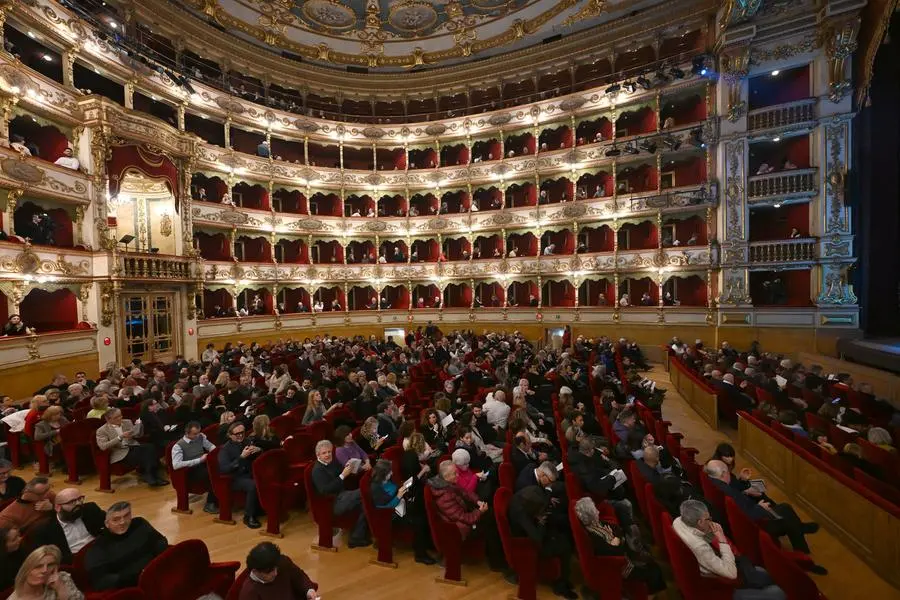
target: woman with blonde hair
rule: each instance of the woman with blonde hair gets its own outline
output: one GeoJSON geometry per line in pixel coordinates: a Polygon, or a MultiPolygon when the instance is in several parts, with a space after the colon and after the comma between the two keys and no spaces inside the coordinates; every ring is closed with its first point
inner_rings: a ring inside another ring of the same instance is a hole
{"type": "Polygon", "coordinates": [[[281,447],[281,441],[272,430],[270,426],[270,420],[268,416],[263,414],[255,417],[252,423],[252,432],[249,439],[251,444],[259,448],[263,451],[274,449],[281,447]]]}
{"type": "Polygon", "coordinates": [[[35,431],[34,440],[37,442],[44,442],[44,451],[47,456],[52,456],[56,447],[60,442],[60,436],[59,432],[61,427],[69,423],[68,419],[64,416],[62,407],[58,406],[49,406],[41,416],[41,420],[35,425],[35,431]]]}
{"type": "Polygon", "coordinates": [[[326,409],[321,393],[317,390],[311,390],[308,395],[307,400],[307,407],[302,420],[303,425],[324,420],[325,415],[341,405],[341,403],[336,403],[326,409]]]}
{"type": "Polygon", "coordinates": [[[230,380],[229,373],[223,369],[219,374],[215,380],[214,385],[217,389],[221,389],[227,386],[230,380]]]}
{"type": "Polygon", "coordinates": [[[236,420],[236,416],[234,412],[226,410],[220,416],[219,420],[218,439],[223,441],[228,439],[227,435],[227,431],[231,424],[236,420]]]}
{"type": "Polygon", "coordinates": [[[427,443],[422,433],[414,432],[405,440],[403,445],[405,450],[407,449],[415,452],[421,463],[427,463],[438,455],[438,451],[432,449],[427,443]]]}
{"type": "Polygon", "coordinates": [[[69,573],[59,570],[61,558],[61,551],[54,545],[45,545],[37,548],[29,554],[20,568],[15,580],[14,592],[7,600],[84,600],[84,594],[78,590],[69,573]]]}
{"type": "Polygon", "coordinates": [[[86,418],[103,418],[103,416],[109,409],[109,396],[104,392],[96,395],[91,399],[91,410],[87,413],[86,418]]]}

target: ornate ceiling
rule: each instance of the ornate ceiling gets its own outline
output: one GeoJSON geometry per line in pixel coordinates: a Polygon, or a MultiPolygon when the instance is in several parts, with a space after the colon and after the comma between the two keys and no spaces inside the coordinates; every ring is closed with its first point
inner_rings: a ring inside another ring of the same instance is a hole
{"type": "Polygon", "coordinates": [[[672,19],[679,0],[248,0],[175,0],[199,17],[211,18],[235,35],[278,51],[285,50],[324,65],[356,65],[378,70],[397,70],[420,66],[453,64],[538,44],[548,37],[572,34],[646,9],[658,11],[662,19],[672,19]]]}

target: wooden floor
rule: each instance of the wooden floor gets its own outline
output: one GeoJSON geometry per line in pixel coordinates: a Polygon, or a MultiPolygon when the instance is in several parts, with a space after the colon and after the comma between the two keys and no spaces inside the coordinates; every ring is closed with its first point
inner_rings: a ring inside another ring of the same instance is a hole
{"type": "MultiPolygon", "coordinates": [[[[483,565],[464,565],[463,575],[468,581],[468,587],[447,586],[433,580],[443,572],[439,566],[425,567],[414,562],[411,550],[403,548],[395,549],[395,559],[399,564],[399,570],[389,569],[368,564],[375,552],[372,548],[347,550],[343,539],[338,553],[319,553],[309,549],[316,532],[309,513],[295,512],[283,527],[284,538],[275,542],[319,583],[322,596],[327,599],[365,598],[369,600],[391,599],[414,590],[416,597],[433,599],[504,598],[515,594],[515,588],[483,565]]],[[[212,516],[202,512],[202,501],[193,503],[194,515],[176,515],[169,511],[174,505],[174,491],[170,488],[151,489],[137,483],[133,476],[113,481],[116,494],[95,493],[96,477],[90,477],[80,486],[87,498],[105,508],[115,501],[126,500],[132,502],[135,514],[145,517],[173,543],[192,538],[205,540],[214,560],[244,560],[249,549],[258,542],[269,539],[240,525],[231,526],[212,523],[212,516]]],[[[809,538],[815,560],[829,569],[830,575],[814,578],[822,591],[830,600],[900,600],[900,592],[878,577],[865,563],[854,556],[830,533],[823,530],[809,538]]],[[[651,375],[668,391],[663,410],[664,417],[673,422],[673,430],[684,432],[686,444],[700,449],[702,457],[709,456],[720,441],[728,441],[728,434],[711,430],[679,396],[669,383],[668,374],[657,366],[651,375]]],[[[66,486],[63,475],[54,475],[55,490],[66,486]]],[[[547,586],[539,588],[539,598],[554,598],[547,586]]],[[[780,492],[769,483],[770,494],[777,500],[784,499],[780,492]]],[[[668,597],[674,600],[680,596],[671,582],[668,597]]],[[[27,479],[32,473],[23,470],[17,473],[27,479]]],[[[577,566],[573,570],[577,583],[580,579],[577,566]]]]}

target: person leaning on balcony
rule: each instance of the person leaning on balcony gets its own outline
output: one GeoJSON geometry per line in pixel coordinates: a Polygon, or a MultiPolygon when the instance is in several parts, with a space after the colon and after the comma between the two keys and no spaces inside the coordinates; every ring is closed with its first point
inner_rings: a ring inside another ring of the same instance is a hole
{"type": "Polygon", "coordinates": [[[623,293],[620,299],[619,304],[620,307],[629,307],[630,305],[630,299],[629,294],[625,293],[623,293]]]}
{"type": "Polygon", "coordinates": [[[774,172],[775,169],[767,163],[763,162],[757,170],[756,175],[763,175],[768,174],[774,172]]]}
{"type": "Polygon", "coordinates": [[[792,228],[790,235],[790,239],[795,239],[803,237],[797,228],[792,228]]]}
{"type": "Polygon", "coordinates": [[[12,134],[10,137],[10,148],[14,150],[24,157],[29,157],[33,154],[27,145],[24,136],[17,134],[12,134]]]}
{"type": "Polygon", "coordinates": [[[3,329],[3,336],[17,336],[26,335],[28,332],[28,328],[22,321],[20,315],[16,314],[11,314],[3,329]]]}
{"type": "Polygon", "coordinates": [[[799,167],[797,165],[791,162],[789,158],[785,158],[782,163],[780,170],[784,171],[789,170],[795,170],[799,167]]]}
{"type": "Polygon", "coordinates": [[[67,147],[64,151],[62,156],[57,159],[54,164],[72,170],[78,171],[81,167],[79,159],[75,157],[72,148],[67,147]]]}

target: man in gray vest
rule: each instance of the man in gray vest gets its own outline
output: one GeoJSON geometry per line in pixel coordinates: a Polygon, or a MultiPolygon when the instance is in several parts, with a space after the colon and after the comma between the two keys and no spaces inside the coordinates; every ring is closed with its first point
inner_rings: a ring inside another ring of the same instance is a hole
{"type": "Polygon", "coordinates": [[[192,421],[186,424],[184,437],[174,444],[172,448],[172,464],[174,470],[187,469],[187,478],[189,483],[198,482],[204,483],[208,490],[206,503],[204,507],[204,512],[214,514],[218,513],[218,501],[210,484],[206,462],[208,454],[215,449],[215,445],[211,443],[201,431],[200,422],[192,421]]]}

